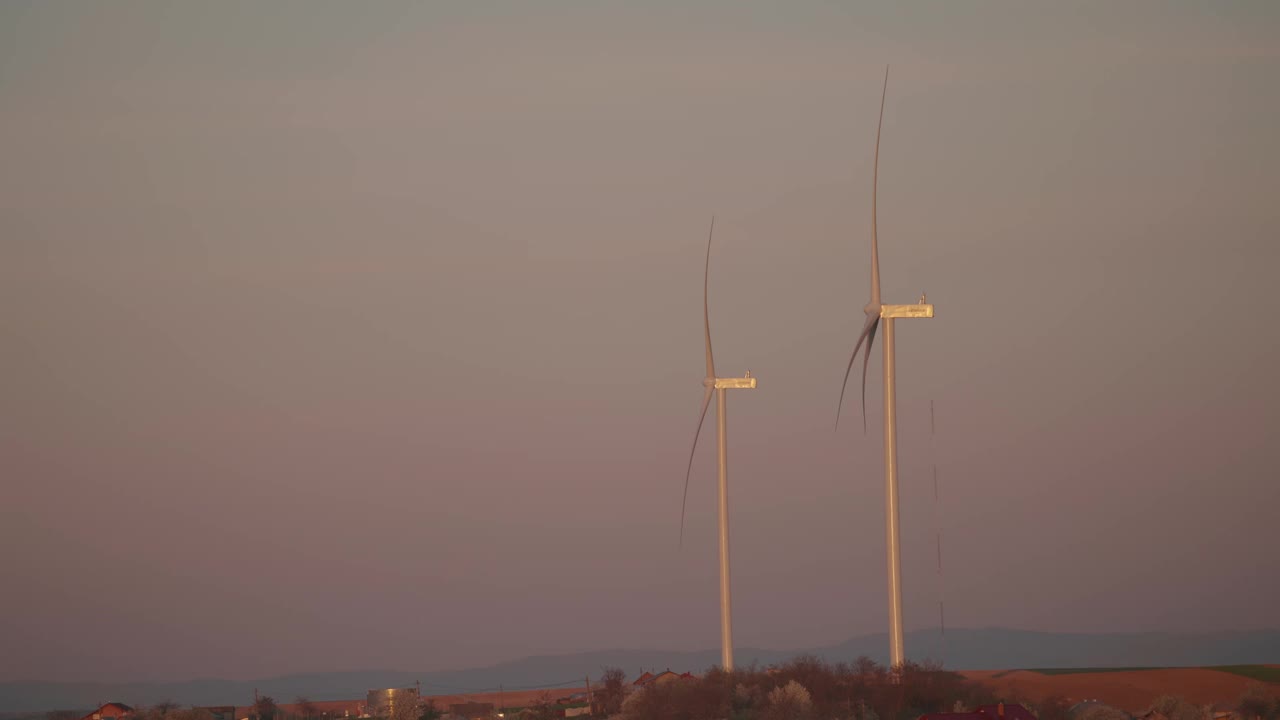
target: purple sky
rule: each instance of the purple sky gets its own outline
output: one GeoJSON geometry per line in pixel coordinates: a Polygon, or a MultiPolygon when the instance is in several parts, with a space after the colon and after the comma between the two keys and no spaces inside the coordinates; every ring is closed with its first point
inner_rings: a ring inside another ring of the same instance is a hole
{"type": "Polygon", "coordinates": [[[893,63],[881,160],[881,259],[886,302],[912,302],[926,289],[938,318],[898,323],[905,606],[908,628],[936,625],[935,528],[943,528],[948,624],[1071,631],[1248,629],[1276,625],[1280,578],[1276,541],[1280,243],[1280,5],[1263,2],[876,4],[768,3],[68,3],[0,3],[0,447],[0,679],[152,680],[379,667],[434,670],[551,652],[610,647],[709,648],[718,643],[713,441],[697,457],[684,550],[676,550],[683,471],[702,390],[701,265],[708,216],[718,214],[711,280],[711,323],[720,373],[758,375],[761,389],[729,398],[736,642],[782,648],[824,644],[885,628],[879,351],[872,356],[868,434],[853,421],[832,433],[837,393],[868,294],[871,155],[883,62],[893,63]],[[943,487],[936,518],[929,469],[936,460],[943,487]],[[928,437],[929,400],[937,404],[937,437],[928,437]]]}

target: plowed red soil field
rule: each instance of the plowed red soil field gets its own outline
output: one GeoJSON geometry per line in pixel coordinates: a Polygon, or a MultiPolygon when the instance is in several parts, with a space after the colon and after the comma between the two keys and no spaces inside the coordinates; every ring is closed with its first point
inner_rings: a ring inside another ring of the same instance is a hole
{"type": "MultiPolygon", "coordinates": [[[[1235,701],[1250,683],[1257,682],[1246,677],[1222,671],[1198,668],[1165,669],[1046,674],[1025,670],[1003,671],[960,671],[967,678],[982,682],[1012,700],[1016,698],[1039,701],[1051,696],[1063,696],[1074,702],[1092,699],[1132,712],[1145,710],[1153,700],[1163,695],[1177,695],[1198,705],[1235,701]]],[[[1280,697],[1280,685],[1265,684],[1274,693],[1280,697]]]]}

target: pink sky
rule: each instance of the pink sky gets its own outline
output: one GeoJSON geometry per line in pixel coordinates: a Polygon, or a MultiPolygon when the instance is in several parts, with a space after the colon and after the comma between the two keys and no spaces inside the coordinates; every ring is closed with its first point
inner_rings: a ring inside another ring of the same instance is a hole
{"type": "Polygon", "coordinates": [[[707,648],[717,644],[713,443],[704,444],[696,463],[684,549],[675,548],[684,465],[701,395],[701,246],[710,214],[718,215],[710,314],[720,372],[758,375],[761,389],[730,397],[735,631],[739,645],[803,648],[885,627],[879,352],[872,356],[868,434],[851,423],[832,433],[838,385],[866,303],[872,143],[883,63],[893,63],[881,159],[880,236],[885,300],[908,303],[927,290],[938,318],[898,324],[905,612],[910,629],[936,623],[932,463],[940,468],[948,624],[1066,631],[1247,629],[1275,625],[1280,586],[1275,534],[1280,337],[1275,329],[1280,177],[1280,12],[1268,3],[871,4],[857,11],[823,3],[591,4],[103,4],[4,2],[0,12],[0,565],[9,581],[0,596],[0,680],[174,679],[375,667],[443,669],[547,652],[610,647],[707,648]],[[938,436],[928,437],[929,401],[937,403],[938,436]]]}

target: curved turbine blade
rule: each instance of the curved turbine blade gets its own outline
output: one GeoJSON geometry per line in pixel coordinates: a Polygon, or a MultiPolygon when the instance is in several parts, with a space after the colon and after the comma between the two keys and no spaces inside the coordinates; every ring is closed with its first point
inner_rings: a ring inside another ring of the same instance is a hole
{"type": "Polygon", "coordinates": [[[865,434],[866,428],[865,401],[866,379],[869,356],[880,318],[878,314],[874,315],[869,315],[856,343],[851,356],[842,385],[835,426],[837,430],[849,375],[857,357],[860,348],[866,340],[862,381],[862,414],[865,434]]]}
{"type": "Polygon", "coordinates": [[[867,373],[869,362],[869,357],[879,322],[879,317],[877,316],[870,322],[870,326],[864,353],[864,364],[862,376],[861,399],[861,408],[865,435],[867,429],[866,418],[865,397],[867,373]]]}
{"type": "Polygon", "coordinates": [[[849,374],[856,360],[859,349],[865,340],[864,362],[861,393],[864,434],[866,430],[865,397],[867,369],[869,362],[869,356],[879,322],[882,304],[881,297],[878,246],[877,212],[878,204],[878,160],[889,69],[886,65],[877,129],[873,167],[873,191],[871,261],[871,298],[864,310],[867,318],[851,356],[842,385],[835,426],[837,430],[849,374]]]}
{"type": "Polygon", "coordinates": [[[709,384],[705,390],[703,403],[687,467],[681,513],[679,546],[682,547],[684,523],[687,503],[687,495],[692,465],[701,429],[704,423],[705,419],[713,393],[713,389],[709,384]]]}
{"type": "Polygon", "coordinates": [[[882,90],[882,95],[876,139],[873,167],[872,251],[871,288],[871,303],[879,305],[881,301],[880,279],[878,249],[877,214],[878,200],[878,160],[885,102],[889,69],[886,64],[884,84],[882,90]]]}
{"type": "Polygon", "coordinates": [[[711,222],[708,238],[705,267],[704,268],[704,324],[706,371],[706,377],[713,380],[715,376],[711,338],[709,327],[709,307],[708,303],[709,281],[709,267],[712,237],[714,230],[715,217],[713,216],[711,222]]]}
{"type": "Polygon", "coordinates": [[[715,217],[712,216],[708,239],[704,272],[704,326],[706,373],[704,397],[701,411],[687,467],[686,477],[682,502],[679,545],[682,546],[684,522],[687,504],[687,495],[693,459],[696,452],[697,443],[700,435],[714,390],[715,373],[709,324],[709,266],[715,217]]]}

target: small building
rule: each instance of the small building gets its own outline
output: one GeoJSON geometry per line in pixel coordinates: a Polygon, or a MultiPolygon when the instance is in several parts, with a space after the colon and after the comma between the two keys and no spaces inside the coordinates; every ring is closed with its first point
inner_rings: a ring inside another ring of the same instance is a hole
{"type": "Polygon", "coordinates": [[[688,672],[678,674],[669,668],[656,674],[647,671],[642,673],[633,683],[634,686],[642,688],[654,684],[661,684],[675,680],[688,679],[693,679],[696,677],[688,672]]]}
{"type": "Polygon", "coordinates": [[[680,679],[680,675],[671,671],[668,667],[668,669],[654,676],[651,682],[656,685],[658,684],[662,684],[680,679]]]}
{"type": "Polygon", "coordinates": [[[114,702],[110,702],[105,704],[83,717],[81,720],[111,720],[128,717],[135,713],[134,708],[123,703],[114,702]]]}

